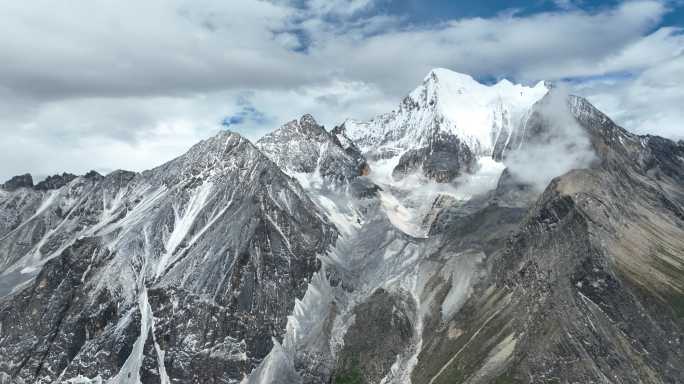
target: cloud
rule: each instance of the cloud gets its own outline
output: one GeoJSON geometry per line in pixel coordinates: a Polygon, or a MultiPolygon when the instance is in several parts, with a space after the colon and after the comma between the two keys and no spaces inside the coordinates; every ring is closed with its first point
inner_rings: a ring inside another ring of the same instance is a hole
{"type": "Polygon", "coordinates": [[[360,12],[365,11],[373,7],[375,2],[372,0],[310,0],[305,3],[305,8],[312,14],[318,16],[336,16],[344,18],[352,17],[360,12]]]}
{"type": "Polygon", "coordinates": [[[631,1],[590,11],[582,10],[581,3],[555,11],[527,14],[506,11],[489,18],[463,18],[429,24],[414,24],[409,17],[382,13],[382,0],[286,1],[185,1],[113,2],[80,0],[58,5],[46,0],[0,3],[0,19],[4,33],[0,37],[0,129],[7,151],[0,152],[0,179],[23,171],[52,172],[123,168],[142,170],[173,157],[197,141],[220,129],[222,122],[253,139],[302,114],[311,113],[330,128],[349,117],[364,119],[391,110],[433,67],[445,67],[483,78],[508,78],[529,83],[540,80],[581,79],[575,86],[631,129],[671,135],[677,132],[683,77],[672,77],[665,85],[657,83],[677,74],[684,43],[680,29],[660,26],[671,5],[655,0],[631,1]],[[602,80],[623,72],[631,75],[612,84],[602,80]],[[27,153],[18,153],[7,140],[21,144],[27,153]],[[249,105],[240,104],[243,96],[248,95],[249,105]]]}
{"type": "MultiPolygon", "coordinates": [[[[45,0],[27,4],[12,2],[0,4],[4,33],[0,38],[0,83],[15,93],[40,98],[173,95],[241,88],[257,89],[281,89],[323,83],[332,78],[377,83],[394,93],[405,92],[431,68],[441,66],[479,76],[487,75],[506,76],[528,81],[594,74],[645,64],[654,59],[648,56],[622,52],[643,38],[667,12],[667,7],[659,1],[631,1],[614,8],[592,13],[579,10],[543,13],[527,16],[505,13],[489,19],[475,18],[455,20],[429,27],[419,27],[403,23],[400,17],[362,12],[373,9],[374,2],[367,0],[308,1],[303,8],[286,3],[239,1],[152,1],[141,4],[77,1],[59,10],[45,0]]],[[[648,49],[668,36],[656,35],[642,44],[648,49]]]]}
{"type": "Polygon", "coordinates": [[[4,32],[0,38],[0,84],[17,94],[23,94],[39,99],[56,99],[69,97],[174,95],[221,90],[239,87],[259,88],[290,87],[315,80],[316,72],[296,70],[306,62],[303,57],[288,49],[288,42],[274,37],[274,31],[283,26],[294,10],[264,1],[167,1],[154,0],[141,4],[137,2],[75,1],[57,6],[51,2],[41,0],[27,4],[2,2],[0,12],[4,32]]]}
{"type": "Polygon", "coordinates": [[[505,164],[511,172],[517,179],[542,191],[546,188],[552,179],[574,169],[588,168],[597,158],[593,150],[588,134],[577,122],[571,112],[567,103],[568,97],[568,91],[565,87],[561,86],[552,89],[535,107],[540,119],[540,129],[533,134],[525,137],[521,146],[506,157],[505,164]]]}
{"type": "MultiPolygon", "coordinates": [[[[657,24],[668,9],[658,1],[638,1],[625,3],[615,8],[592,13],[579,10],[543,13],[527,16],[506,13],[489,19],[475,18],[456,20],[426,28],[405,27],[368,37],[361,33],[349,33],[341,37],[319,32],[311,52],[331,60],[342,52],[348,52],[342,70],[354,78],[381,83],[384,88],[392,89],[395,84],[405,90],[408,86],[403,79],[414,79],[417,73],[426,73],[433,67],[444,67],[471,74],[477,77],[490,75],[503,76],[532,83],[540,79],[553,80],[567,77],[603,74],[622,69],[627,64],[630,68],[648,65],[655,58],[644,56],[639,62],[634,54],[630,56],[631,61],[618,60],[625,50],[642,40],[657,24]]],[[[661,55],[665,53],[650,48],[654,45],[659,46],[668,36],[659,33],[640,47],[661,55]]]]}
{"type": "Polygon", "coordinates": [[[82,174],[92,169],[105,173],[118,169],[140,170],[162,164],[187,150],[197,141],[198,137],[207,137],[218,132],[217,128],[198,129],[202,122],[178,120],[155,123],[154,128],[145,132],[145,137],[139,139],[137,143],[103,135],[84,135],[75,140],[63,138],[47,138],[31,129],[21,129],[3,132],[3,140],[0,140],[0,152],[3,163],[1,170],[0,179],[7,179],[11,176],[29,171],[33,174],[36,181],[46,176],[66,171],[82,174]]]}
{"type": "Polygon", "coordinates": [[[575,92],[586,97],[600,109],[606,113],[619,124],[631,131],[640,134],[655,134],[680,140],[684,138],[684,79],[684,53],[677,56],[663,61],[633,76],[623,79],[600,78],[575,85],[575,92]]]}
{"type": "Polygon", "coordinates": [[[326,84],[296,88],[285,91],[278,90],[254,92],[249,95],[250,102],[273,117],[270,124],[260,125],[248,123],[231,128],[251,139],[255,140],[286,122],[299,117],[307,113],[312,113],[318,122],[329,129],[342,122],[349,117],[357,117],[369,119],[378,113],[392,110],[398,104],[398,98],[388,97],[386,93],[376,85],[358,81],[346,81],[336,80],[326,84]]]}

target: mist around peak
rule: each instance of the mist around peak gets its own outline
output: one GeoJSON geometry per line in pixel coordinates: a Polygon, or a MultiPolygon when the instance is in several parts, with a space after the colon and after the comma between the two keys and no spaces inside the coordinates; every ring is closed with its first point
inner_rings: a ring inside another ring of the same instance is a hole
{"type": "Polygon", "coordinates": [[[568,103],[569,94],[567,88],[559,85],[550,90],[546,96],[535,104],[529,117],[523,124],[521,128],[523,137],[521,145],[506,156],[505,164],[513,175],[522,182],[533,186],[540,191],[544,190],[552,179],[574,169],[588,168],[597,158],[591,144],[589,133],[577,122],[570,109],[568,103]]]}

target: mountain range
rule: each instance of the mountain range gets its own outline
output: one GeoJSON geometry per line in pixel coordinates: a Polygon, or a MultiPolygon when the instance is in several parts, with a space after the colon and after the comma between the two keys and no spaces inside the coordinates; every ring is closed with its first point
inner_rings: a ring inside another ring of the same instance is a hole
{"type": "Polygon", "coordinates": [[[0,187],[0,384],[19,383],[336,383],[426,383],[684,383],[684,142],[628,132],[584,99],[543,81],[531,88],[506,81],[486,86],[463,74],[436,68],[391,111],[365,122],[347,120],[327,131],[310,114],[291,121],[253,143],[236,133],[224,131],[193,146],[188,152],[150,171],[54,175],[35,185],[30,174],[13,177],[0,187]]]}

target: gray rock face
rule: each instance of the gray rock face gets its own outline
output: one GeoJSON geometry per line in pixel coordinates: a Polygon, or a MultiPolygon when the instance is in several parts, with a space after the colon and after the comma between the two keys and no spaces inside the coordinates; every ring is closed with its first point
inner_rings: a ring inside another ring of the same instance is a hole
{"type": "Polygon", "coordinates": [[[538,193],[533,187],[533,186],[517,178],[509,169],[505,169],[502,173],[498,181],[496,189],[492,193],[492,199],[497,205],[524,208],[531,206],[538,199],[538,193]]]}
{"type": "Polygon", "coordinates": [[[15,218],[3,236],[3,276],[27,276],[30,281],[8,288],[13,291],[0,300],[0,324],[2,332],[0,347],[2,382],[28,382],[64,380],[80,377],[126,382],[238,382],[270,352],[273,339],[283,336],[288,315],[292,312],[296,298],[303,296],[311,275],[320,268],[317,256],[334,244],[337,234],[298,185],[250,143],[236,134],[224,132],[193,147],[188,153],[157,168],[140,173],[118,171],[103,177],[80,177],[67,185],[52,191],[21,190],[1,197],[3,217],[15,218]],[[39,271],[31,280],[31,270],[39,271]]]}
{"type": "Polygon", "coordinates": [[[97,172],[93,170],[90,171],[84,175],[85,178],[90,179],[101,179],[103,176],[97,172]]]}
{"type": "Polygon", "coordinates": [[[66,173],[61,174],[63,175],[55,175],[49,176],[44,180],[36,184],[34,188],[38,190],[45,190],[58,189],[67,184],[76,178],[77,176],[72,174],[66,173]]]}
{"type": "Polygon", "coordinates": [[[427,147],[416,149],[412,149],[406,152],[401,156],[397,165],[393,170],[392,174],[395,179],[401,179],[412,173],[420,172],[428,178],[441,183],[451,182],[459,176],[465,173],[471,173],[477,168],[477,160],[468,147],[464,144],[455,136],[451,134],[438,132],[432,137],[427,147]]]}
{"type": "Polygon", "coordinates": [[[21,189],[0,197],[0,216],[4,217],[0,245],[0,268],[4,276],[22,275],[29,279],[33,273],[19,273],[21,269],[37,265],[44,260],[56,256],[80,236],[89,236],[92,228],[98,224],[104,226],[111,217],[107,205],[114,201],[121,188],[134,177],[134,173],[114,172],[101,182],[91,179],[82,177],[56,190],[21,189]]]}
{"type": "Polygon", "coordinates": [[[265,154],[288,173],[295,174],[300,173],[313,175],[340,184],[346,183],[367,171],[367,164],[360,152],[347,138],[343,145],[340,139],[345,140],[341,134],[331,134],[318,124],[311,115],[304,115],[298,121],[294,120],[260,139],[255,145],[265,154]]]}
{"type": "Polygon", "coordinates": [[[15,176],[8,180],[2,184],[2,188],[9,191],[13,191],[22,188],[33,188],[33,180],[31,175],[27,173],[22,175],[15,176]]]}
{"type": "Polygon", "coordinates": [[[366,382],[380,382],[388,373],[397,356],[402,353],[412,340],[413,326],[411,322],[412,314],[416,312],[412,302],[398,295],[389,293],[382,289],[378,289],[369,297],[367,301],[357,306],[354,310],[355,317],[353,325],[349,327],[345,335],[344,346],[338,356],[337,371],[333,382],[343,383],[355,380],[366,382]]]}
{"type": "MultiPolygon", "coordinates": [[[[363,161],[365,164],[365,160],[361,150],[357,146],[345,133],[343,124],[338,126],[334,127],[331,133],[334,142],[341,147],[342,147],[347,155],[354,159],[364,159],[363,161]]],[[[368,170],[362,170],[362,174],[366,175],[368,170]]]]}

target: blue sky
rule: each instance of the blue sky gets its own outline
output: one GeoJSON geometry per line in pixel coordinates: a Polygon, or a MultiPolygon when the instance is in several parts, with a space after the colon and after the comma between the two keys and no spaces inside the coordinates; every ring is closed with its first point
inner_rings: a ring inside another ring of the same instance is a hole
{"type": "MultiPolygon", "coordinates": [[[[520,16],[528,16],[537,13],[572,10],[579,9],[595,12],[617,6],[623,1],[611,0],[586,0],[576,1],[568,0],[564,1],[540,0],[514,0],[460,1],[438,0],[387,0],[378,4],[372,12],[380,12],[405,17],[406,22],[416,24],[432,24],[456,19],[477,17],[488,18],[503,12],[514,12],[520,16]]],[[[671,1],[667,3],[671,10],[658,25],[664,26],[684,26],[684,8],[681,1],[671,1]]]]}
{"type": "Polygon", "coordinates": [[[591,1],[587,0],[462,2],[441,0],[180,0],[137,2],[132,0],[113,2],[77,0],[57,5],[49,0],[0,3],[0,23],[6,33],[0,35],[0,155],[0,179],[28,171],[40,176],[67,171],[81,174],[92,168],[104,172],[119,168],[143,170],[175,157],[198,141],[224,129],[236,130],[252,140],[308,112],[329,128],[350,118],[363,120],[394,109],[403,96],[419,84],[431,68],[442,67],[472,75],[487,84],[504,78],[529,85],[544,80],[567,83],[573,92],[584,96],[629,130],[682,139],[684,115],[684,7],[681,0],[591,1]]]}
{"type": "MultiPolygon", "coordinates": [[[[535,13],[565,9],[562,3],[551,1],[535,1],[515,0],[503,1],[499,0],[481,1],[464,1],[430,0],[426,1],[414,0],[389,0],[378,7],[385,12],[405,16],[414,23],[430,23],[462,18],[480,17],[487,18],[505,11],[515,11],[521,15],[527,15],[535,13]]],[[[612,5],[610,1],[588,1],[581,4],[582,8],[593,8],[612,5]]]]}
{"type": "MultiPolygon", "coordinates": [[[[620,4],[620,1],[612,0],[557,1],[539,0],[506,0],[466,1],[432,0],[389,0],[378,6],[381,11],[405,16],[414,23],[430,23],[460,18],[479,17],[488,18],[505,11],[515,11],[522,16],[551,11],[561,11],[576,8],[593,11],[614,7],[620,4]]],[[[670,25],[682,24],[682,12],[676,2],[671,2],[674,11],[663,20],[663,24],[670,25]]]]}

